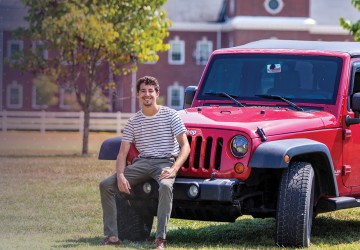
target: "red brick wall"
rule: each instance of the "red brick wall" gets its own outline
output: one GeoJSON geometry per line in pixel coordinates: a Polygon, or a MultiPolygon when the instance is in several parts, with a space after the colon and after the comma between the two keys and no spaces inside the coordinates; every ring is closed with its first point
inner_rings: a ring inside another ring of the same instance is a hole
{"type": "MultiPolygon", "coordinates": [[[[267,12],[264,6],[265,0],[235,0],[235,15],[229,15],[230,17],[233,16],[274,16],[274,15],[267,12]]],[[[283,0],[284,6],[280,13],[276,14],[275,16],[301,17],[305,17],[309,16],[309,0],[283,0]]]]}

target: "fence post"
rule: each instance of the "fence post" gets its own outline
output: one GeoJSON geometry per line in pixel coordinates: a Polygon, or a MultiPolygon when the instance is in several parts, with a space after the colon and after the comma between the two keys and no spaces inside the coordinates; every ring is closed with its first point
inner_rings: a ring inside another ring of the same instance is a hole
{"type": "Polygon", "coordinates": [[[118,111],[116,117],[116,131],[119,136],[121,132],[121,113],[122,112],[118,111]]]}
{"type": "Polygon", "coordinates": [[[44,133],[46,129],[45,127],[45,122],[46,124],[45,119],[46,114],[44,110],[42,110],[41,113],[41,123],[40,132],[43,133],[44,133]]]}
{"type": "Polygon", "coordinates": [[[79,131],[82,135],[84,131],[83,132],[84,122],[84,113],[85,112],[81,111],[79,113],[79,131]]]}
{"type": "Polygon", "coordinates": [[[7,130],[7,111],[6,109],[2,111],[2,131],[6,132],[7,130]]]}

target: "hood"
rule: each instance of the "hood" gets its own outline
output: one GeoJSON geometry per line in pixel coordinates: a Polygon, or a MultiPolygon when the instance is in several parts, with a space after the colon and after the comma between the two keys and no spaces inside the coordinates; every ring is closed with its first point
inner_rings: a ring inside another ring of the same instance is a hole
{"type": "Polygon", "coordinates": [[[185,110],[179,111],[179,113],[186,126],[190,128],[214,128],[229,130],[234,130],[243,131],[253,138],[259,136],[255,133],[258,127],[262,127],[267,136],[313,130],[335,126],[336,119],[335,119],[334,115],[324,111],[294,111],[287,108],[261,107],[242,107],[220,106],[210,106],[208,107],[202,107],[190,108],[185,110]]]}

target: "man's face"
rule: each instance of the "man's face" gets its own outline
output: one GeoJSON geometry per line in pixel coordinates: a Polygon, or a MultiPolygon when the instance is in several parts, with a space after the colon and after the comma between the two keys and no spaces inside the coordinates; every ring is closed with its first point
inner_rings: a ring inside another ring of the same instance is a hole
{"type": "Polygon", "coordinates": [[[142,106],[146,106],[148,107],[153,105],[156,104],[156,100],[159,95],[159,93],[155,91],[155,86],[151,85],[146,85],[145,83],[141,83],[143,84],[140,84],[140,89],[138,93],[137,94],[138,99],[142,106]]]}

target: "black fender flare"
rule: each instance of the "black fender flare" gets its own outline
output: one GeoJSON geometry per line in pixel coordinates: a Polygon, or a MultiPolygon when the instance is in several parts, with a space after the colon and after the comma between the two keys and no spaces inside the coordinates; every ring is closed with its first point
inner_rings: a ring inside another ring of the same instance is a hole
{"type": "Polygon", "coordinates": [[[252,168],[271,169],[283,169],[289,167],[289,163],[292,161],[290,160],[296,156],[311,154],[316,154],[321,155],[325,158],[327,162],[327,166],[324,166],[324,168],[328,174],[327,181],[330,181],[328,190],[330,194],[338,196],[338,191],[335,173],[331,155],[327,146],[320,142],[314,140],[303,138],[296,139],[288,139],[266,142],[259,145],[254,152],[249,162],[248,166],[252,168]],[[287,154],[291,159],[287,162],[284,161],[284,158],[287,154]]]}
{"type": "Polygon", "coordinates": [[[118,136],[116,137],[110,138],[105,140],[102,144],[99,152],[98,159],[101,160],[116,160],[118,155],[122,139],[122,137],[118,136]]]}

